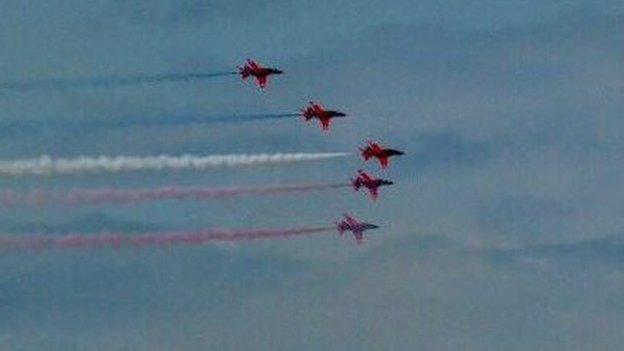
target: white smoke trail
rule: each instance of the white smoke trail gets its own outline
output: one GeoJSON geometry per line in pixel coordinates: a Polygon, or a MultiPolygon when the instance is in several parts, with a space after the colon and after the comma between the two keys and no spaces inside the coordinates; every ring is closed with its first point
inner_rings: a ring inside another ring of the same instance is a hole
{"type": "Polygon", "coordinates": [[[272,154],[213,155],[209,156],[197,156],[193,155],[171,156],[166,155],[143,157],[120,156],[114,157],[80,157],[72,159],[54,159],[48,156],[42,156],[36,159],[0,161],[0,176],[36,175],[41,176],[59,174],[94,173],[111,173],[127,171],[160,170],[168,169],[173,170],[181,170],[188,169],[201,170],[234,167],[262,165],[287,164],[305,161],[310,161],[347,156],[351,153],[276,153],[272,154]]]}

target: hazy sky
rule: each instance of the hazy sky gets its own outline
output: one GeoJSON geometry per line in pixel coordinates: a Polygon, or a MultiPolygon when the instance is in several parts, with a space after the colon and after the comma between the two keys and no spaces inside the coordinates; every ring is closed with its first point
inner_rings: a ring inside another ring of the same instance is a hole
{"type": "MultiPolygon", "coordinates": [[[[137,232],[208,228],[280,228],[327,225],[346,210],[382,226],[360,246],[336,235],[195,248],[0,254],[0,350],[615,350],[624,343],[624,215],[623,161],[624,143],[624,8],[621,1],[357,1],[206,1],[192,0],[116,1],[38,1],[0,0],[0,82],[32,79],[96,77],[231,70],[248,56],[281,68],[287,73],[271,81],[264,93],[232,76],[184,83],[98,88],[0,92],[0,123],[81,120],[81,128],[0,131],[0,160],[40,156],[193,154],[293,151],[352,151],[367,138],[377,138],[409,152],[382,175],[397,182],[374,203],[348,189],[297,196],[221,200],[205,202],[176,201],[128,206],[1,209],[0,231],[13,234],[118,231],[137,232]],[[328,135],[296,119],[221,125],[133,126],[121,129],[98,128],[98,121],[190,115],[223,116],[234,114],[295,112],[311,98],[349,113],[349,118],[337,121],[328,135]]],[[[313,164],[216,171],[0,179],[1,189],[64,189],[72,187],[143,187],[173,184],[219,186],[346,180],[361,164],[356,157],[313,164]]]]}

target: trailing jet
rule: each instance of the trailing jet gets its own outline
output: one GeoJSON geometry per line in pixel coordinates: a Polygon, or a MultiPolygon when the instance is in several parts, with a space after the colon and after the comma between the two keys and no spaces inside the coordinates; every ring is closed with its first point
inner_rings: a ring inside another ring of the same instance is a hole
{"type": "Polygon", "coordinates": [[[403,151],[395,150],[397,149],[384,148],[377,143],[378,142],[368,141],[366,147],[360,148],[361,154],[365,162],[374,157],[378,159],[380,164],[382,168],[388,168],[389,158],[396,155],[404,155],[403,151]]]}
{"type": "Polygon", "coordinates": [[[358,221],[347,213],[343,213],[344,220],[336,223],[336,227],[341,237],[345,231],[351,231],[357,243],[361,244],[363,240],[363,233],[368,230],[373,229],[379,228],[379,226],[372,224],[358,221]]]}
{"type": "Polygon", "coordinates": [[[362,170],[358,170],[358,175],[355,179],[351,179],[351,183],[355,191],[359,191],[360,187],[366,187],[369,191],[370,197],[374,200],[376,200],[378,196],[378,188],[382,186],[390,185],[394,184],[393,182],[388,180],[377,178],[369,174],[362,170]]]}
{"type": "Polygon", "coordinates": [[[255,61],[248,59],[244,66],[238,68],[241,76],[244,81],[250,76],[255,77],[258,85],[262,90],[266,87],[267,81],[268,76],[273,75],[282,74],[283,71],[273,68],[266,68],[261,65],[255,61]]]}
{"type": "Polygon", "coordinates": [[[301,113],[307,122],[308,121],[314,118],[319,119],[323,130],[328,130],[331,122],[331,119],[337,117],[346,117],[346,114],[342,112],[333,110],[327,110],[322,104],[318,102],[310,101],[310,105],[303,109],[301,113]]]}

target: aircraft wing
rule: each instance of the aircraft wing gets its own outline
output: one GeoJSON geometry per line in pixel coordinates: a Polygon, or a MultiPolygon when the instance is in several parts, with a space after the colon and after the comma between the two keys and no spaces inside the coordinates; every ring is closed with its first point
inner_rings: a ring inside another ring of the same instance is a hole
{"type": "Polygon", "coordinates": [[[267,76],[257,76],[257,81],[260,88],[265,88],[267,83],[267,76]]]}
{"type": "Polygon", "coordinates": [[[355,227],[359,224],[357,220],[356,220],[348,214],[344,213],[345,221],[351,228],[355,227]]]}
{"type": "Polygon", "coordinates": [[[388,157],[380,157],[379,160],[380,164],[382,168],[387,168],[389,163],[389,161],[388,157]]]}
{"type": "Polygon", "coordinates": [[[306,120],[308,120],[312,119],[315,113],[314,109],[311,107],[306,107],[308,108],[304,109],[302,113],[306,120]]]}
{"type": "Polygon", "coordinates": [[[373,181],[373,178],[367,173],[362,170],[358,170],[358,172],[360,176],[363,180],[364,182],[368,182],[373,181]]]}
{"type": "Polygon", "coordinates": [[[319,103],[318,102],[314,102],[312,105],[312,107],[315,113],[320,116],[321,115],[323,114],[325,110],[323,106],[319,103]]]}
{"type": "Polygon", "coordinates": [[[382,150],[381,146],[375,142],[369,142],[369,144],[368,146],[373,153],[380,153],[382,150]]]}
{"type": "Polygon", "coordinates": [[[370,188],[370,195],[373,200],[375,200],[377,199],[379,194],[378,189],[379,188],[370,188]]]}
{"type": "Polygon", "coordinates": [[[331,122],[331,119],[329,118],[321,118],[323,117],[319,118],[322,126],[323,131],[324,130],[328,130],[330,126],[331,122]]]}
{"type": "Polygon", "coordinates": [[[262,67],[261,65],[256,62],[252,60],[248,60],[247,62],[249,67],[254,70],[261,69],[262,67]]]}
{"type": "Polygon", "coordinates": [[[353,234],[355,239],[357,243],[357,244],[361,244],[363,240],[363,232],[360,230],[353,230],[353,234]]]}

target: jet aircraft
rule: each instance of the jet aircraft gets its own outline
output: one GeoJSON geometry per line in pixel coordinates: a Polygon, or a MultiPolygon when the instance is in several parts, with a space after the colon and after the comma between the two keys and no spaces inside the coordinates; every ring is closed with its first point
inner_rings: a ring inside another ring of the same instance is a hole
{"type": "Polygon", "coordinates": [[[314,118],[319,119],[323,130],[328,130],[330,126],[331,119],[337,117],[346,117],[346,114],[342,112],[333,110],[327,110],[322,104],[318,102],[310,101],[310,105],[303,109],[301,113],[305,120],[308,121],[314,118]]]}
{"type": "Polygon", "coordinates": [[[372,141],[368,141],[366,146],[364,148],[360,148],[361,154],[365,162],[374,157],[378,159],[380,164],[382,168],[387,168],[389,163],[389,158],[396,155],[404,155],[404,152],[395,149],[387,148],[382,147],[379,143],[372,141]]]}
{"type": "Polygon", "coordinates": [[[357,243],[361,244],[363,240],[363,233],[368,230],[375,229],[379,228],[379,226],[372,224],[364,222],[359,221],[348,214],[344,213],[344,219],[341,221],[336,223],[337,230],[341,236],[347,231],[351,231],[357,243]]]}
{"type": "Polygon", "coordinates": [[[267,80],[268,76],[273,75],[281,74],[284,72],[278,69],[263,67],[262,65],[255,61],[247,58],[247,62],[242,67],[238,67],[241,78],[244,80],[251,76],[255,77],[258,85],[262,89],[266,88],[267,80]]]}
{"type": "Polygon", "coordinates": [[[392,185],[395,184],[391,181],[375,177],[360,169],[356,178],[351,179],[351,183],[355,191],[359,191],[360,187],[364,187],[368,189],[370,196],[373,200],[376,200],[378,196],[378,188],[382,186],[392,185]]]}

